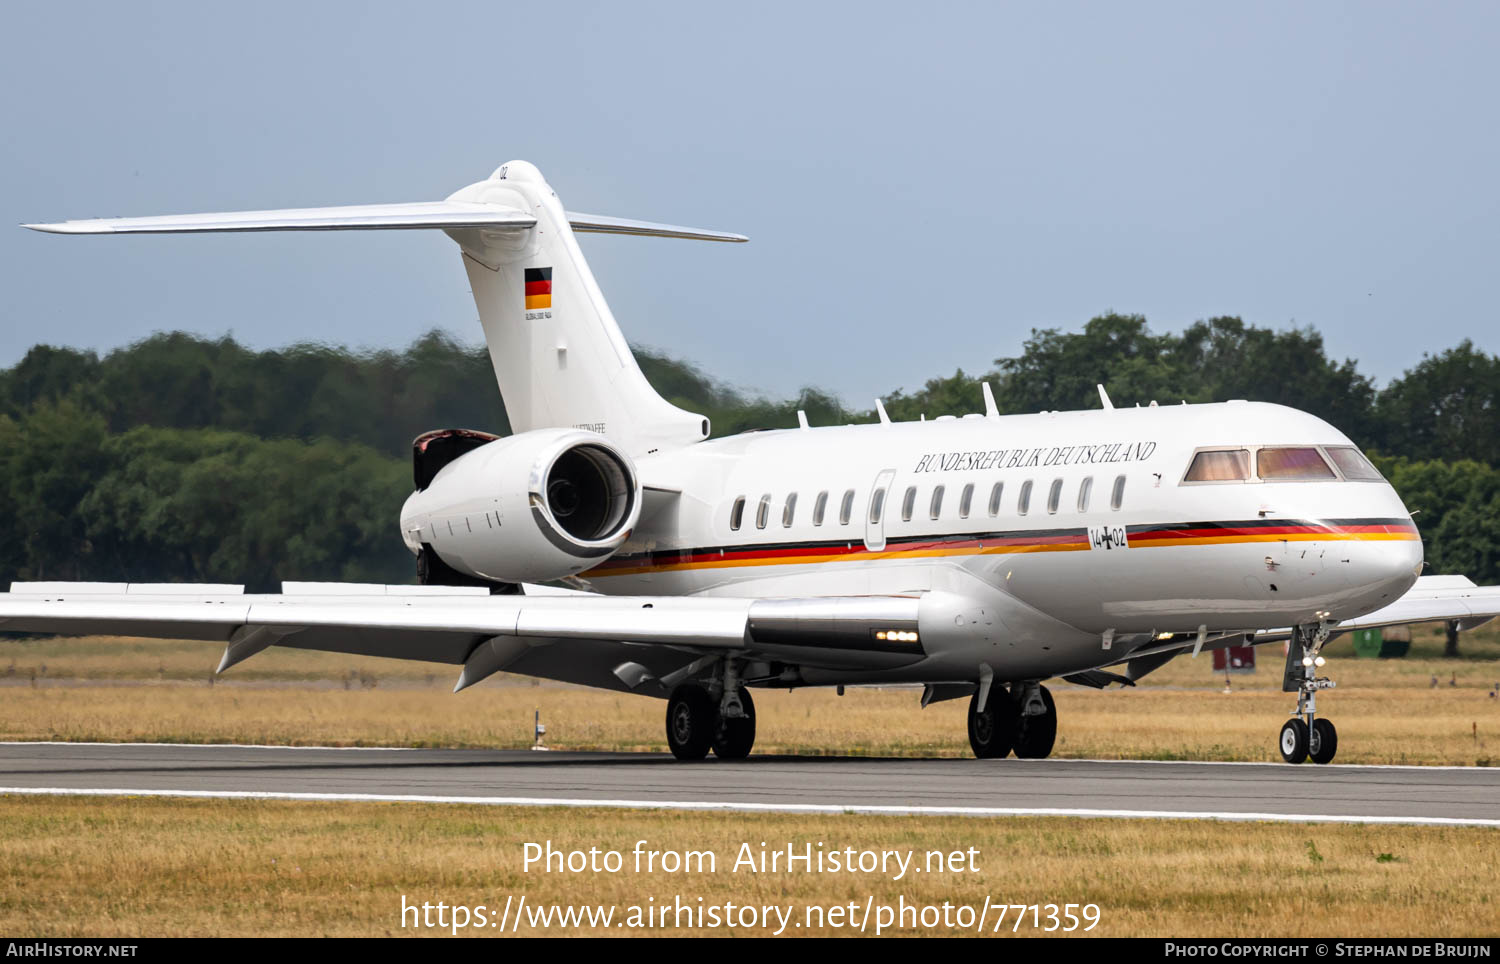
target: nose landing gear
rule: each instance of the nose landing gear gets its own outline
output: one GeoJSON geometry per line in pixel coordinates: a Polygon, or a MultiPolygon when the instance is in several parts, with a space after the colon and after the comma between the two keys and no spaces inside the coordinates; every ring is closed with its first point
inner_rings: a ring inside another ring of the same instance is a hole
{"type": "Polygon", "coordinates": [[[1315,671],[1326,663],[1319,652],[1328,639],[1332,624],[1297,625],[1289,642],[1283,684],[1283,692],[1297,692],[1297,705],[1293,716],[1282,727],[1279,739],[1279,749],[1285,762],[1299,764],[1310,758],[1314,763],[1325,764],[1333,760],[1337,750],[1337,730],[1329,720],[1316,717],[1316,693],[1320,690],[1336,688],[1335,682],[1326,677],[1318,677],[1315,671]]]}

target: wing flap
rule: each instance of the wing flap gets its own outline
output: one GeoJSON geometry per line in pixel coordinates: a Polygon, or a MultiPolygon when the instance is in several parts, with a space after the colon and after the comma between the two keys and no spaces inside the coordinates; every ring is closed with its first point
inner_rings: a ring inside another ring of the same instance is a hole
{"type": "MultiPolygon", "coordinates": [[[[285,644],[314,648],[312,641],[345,633],[336,650],[353,652],[350,634],[444,633],[470,637],[533,636],[561,639],[607,638],[627,642],[733,648],[745,646],[750,600],[718,598],[480,595],[398,591],[407,587],[389,587],[389,593],[341,592],[221,596],[191,592],[185,587],[169,595],[134,592],[75,592],[65,588],[49,593],[11,593],[0,595],[0,630],[95,635],[100,634],[226,640],[243,627],[273,627],[299,633],[285,644]]],[[[419,647],[409,658],[427,658],[419,647]]]]}
{"type": "Polygon", "coordinates": [[[885,665],[925,658],[916,632],[919,597],[822,597],[772,600],[729,597],[615,597],[592,594],[494,595],[420,587],[287,583],[282,594],[240,594],[241,587],[187,586],[162,587],[55,583],[20,585],[20,591],[0,594],[0,630],[71,635],[112,635],[211,640],[227,644],[221,667],[225,669],[272,645],[456,664],[465,663],[484,641],[522,640],[525,649],[508,648],[509,655],[550,675],[567,672],[567,659],[607,648],[616,668],[632,651],[710,654],[732,651],[777,655],[816,665],[885,665]]]}

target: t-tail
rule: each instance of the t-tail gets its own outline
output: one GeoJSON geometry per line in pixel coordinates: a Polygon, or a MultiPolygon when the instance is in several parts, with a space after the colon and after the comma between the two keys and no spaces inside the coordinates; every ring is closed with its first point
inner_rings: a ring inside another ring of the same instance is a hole
{"type": "Polygon", "coordinates": [[[566,211],[535,165],[511,160],[487,179],[459,190],[444,201],[78,221],[25,225],[36,230],[62,234],[196,233],[301,230],[368,230],[441,229],[459,244],[496,376],[513,431],[570,426],[601,433],[635,456],[700,441],[710,433],[708,418],[674,407],[651,387],[639,368],[577,243],[575,233],[581,232],[740,242],[748,239],[740,235],[566,211]]]}

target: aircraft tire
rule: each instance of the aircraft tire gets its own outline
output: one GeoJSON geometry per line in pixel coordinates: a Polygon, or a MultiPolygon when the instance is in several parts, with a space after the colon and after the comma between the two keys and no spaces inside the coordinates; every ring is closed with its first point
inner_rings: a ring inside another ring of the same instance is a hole
{"type": "Polygon", "coordinates": [[[667,703],[666,722],[667,740],[672,754],[679,760],[701,760],[706,756],[712,744],[716,727],[717,713],[712,698],[704,687],[695,683],[678,686],[672,693],[667,703]]]}
{"type": "Polygon", "coordinates": [[[1309,734],[1309,757],[1315,764],[1329,764],[1335,757],[1337,750],[1337,731],[1331,721],[1321,718],[1315,719],[1309,734]]]}
{"type": "Polygon", "coordinates": [[[715,754],[721,760],[739,760],[748,757],[753,747],[756,733],[756,722],[754,705],[748,690],[742,687],[739,691],[739,697],[747,715],[742,718],[727,719],[715,714],[716,724],[712,747],[715,754]]]}
{"type": "Polygon", "coordinates": [[[1285,723],[1281,730],[1279,740],[1279,748],[1285,763],[1300,764],[1307,759],[1309,747],[1309,730],[1305,722],[1297,718],[1292,718],[1285,723]]]}
{"type": "Polygon", "coordinates": [[[1049,756],[1055,745],[1057,722],[1057,713],[1053,697],[1045,686],[1040,686],[1039,690],[1047,711],[1041,715],[1029,717],[1019,717],[1014,749],[1017,757],[1025,759],[1043,759],[1049,756]]]}
{"type": "Polygon", "coordinates": [[[989,706],[982,712],[978,710],[978,693],[972,697],[968,715],[968,730],[971,747],[976,757],[982,759],[998,759],[1006,757],[1010,752],[1014,743],[1017,729],[1018,708],[1003,689],[996,687],[989,693],[989,706]]]}

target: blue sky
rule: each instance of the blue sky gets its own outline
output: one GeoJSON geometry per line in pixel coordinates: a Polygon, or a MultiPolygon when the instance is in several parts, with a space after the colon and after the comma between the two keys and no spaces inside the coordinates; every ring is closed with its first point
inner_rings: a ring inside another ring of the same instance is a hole
{"type": "MultiPolygon", "coordinates": [[[[687,359],[731,383],[780,395],[816,383],[854,402],[1017,352],[1032,327],[1075,327],[1107,309],[1143,313],[1162,330],[1221,313],[1270,327],[1313,324],[1332,350],[1382,380],[1465,337],[1500,352],[1494,279],[1500,246],[1499,4],[1094,3],[414,4],[54,4],[6,4],[0,68],[0,222],[441,198],[514,157],[536,162],[570,209],[746,232],[749,246],[586,236],[582,244],[628,338],[687,359]]],[[[0,364],[11,364],[37,341],[107,350],[165,328],[233,335],[260,348],[308,339],[360,346],[400,346],[435,325],[477,342],[480,332],[455,247],[437,232],[62,239],[0,229],[6,298],[0,364]]]]}

